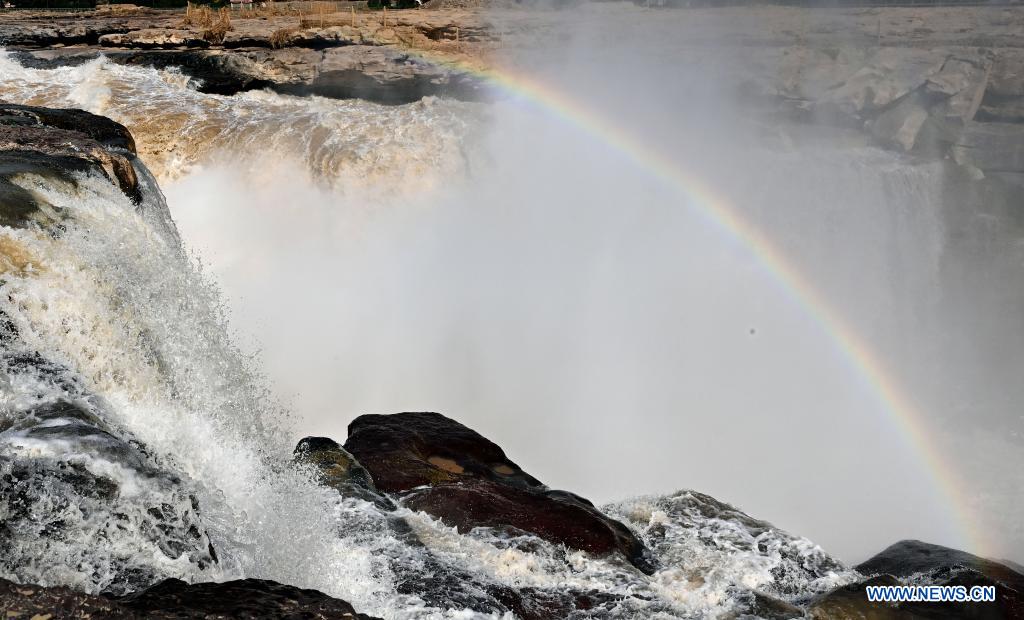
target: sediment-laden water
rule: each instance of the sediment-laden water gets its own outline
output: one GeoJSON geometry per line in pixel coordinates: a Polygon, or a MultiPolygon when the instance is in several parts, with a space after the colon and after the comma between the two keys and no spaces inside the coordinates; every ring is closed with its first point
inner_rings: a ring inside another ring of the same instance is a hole
{"type": "MultiPolygon", "coordinates": [[[[487,149],[493,107],[436,99],[398,106],[286,96],[258,91],[227,97],[198,93],[181,73],[117,65],[102,59],[60,69],[27,69],[5,54],[0,57],[0,99],[26,104],[81,108],[113,118],[133,130],[144,166],[190,205],[168,205],[151,181],[140,209],[103,179],[82,177],[77,187],[44,186],[30,176],[19,181],[44,195],[67,217],[58,236],[29,228],[0,231],[4,357],[0,375],[0,476],[18,481],[18,510],[7,506],[0,577],[121,594],[170,576],[192,581],[260,577],[318,589],[386,618],[470,617],[458,608],[435,607],[399,588],[408,567],[435,566],[493,585],[610,593],[621,599],[598,617],[704,617],[751,609],[757,592],[798,604],[859,577],[811,541],[737,515],[705,496],[685,491],[619,501],[603,508],[635,531],[653,551],[662,568],[648,578],[616,558],[595,558],[534,539],[479,530],[463,535],[423,515],[398,509],[424,546],[410,545],[375,505],[320,487],[289,460],[304,423],[279,402],[252,356],[235,343],[218,277],[232,296],[242,290],[249,300],[295,300],[295,321],[314,320],[294,336],[312,352],[326,330],[344,332],[351,360],[325,400],[346,411],[375,401],[360,390],[387,366],[411,382],[435,383],[424,358],[460,350],[473,368],[493,369],[509,338],[483,337],[494,355],[481,354],[458,335],[473,332],[473,319],[491,311],[513,335],[561,343],[558,333],[586,346],[542,349],[574,364],[558,383],[597,386],[613,375],[634,383],[634,393],[684,382],[648,374],[650,358],[681,375],[696,368],[694,359],[672,357],[673,347],[735,352],[736,342],[715,350],[718,336],[664,329],[674,315],[710,326],[711,313],[693,309],[698,298],[763,305],[755,313],[723,312],[738,325],[752,315],[785,333],[808,333],[772,316],[783,297],[751,274],[757,263],[663,205],[666,190],[642,184],[597,197],[606,185],[567,163],[591,155],[601,171],[634,178],[603,158],[541,141],[546,167],[478,195],[465,188],[517,161],[495,155],[476,161],[487,149]],[[450,297],[466,312],[465,332],[448,332],[418,348],[393,327],[448,310],[450,297]],[[264,251],[245,246],[245,259],[205,265],[189,251],[231,231],[241,237],[256,234],[264,251]],[[686,248],[716,248],[711,262],[750,284],[750,296],[717,290],[686,248]],[[509,317],[527,307],[584,318],[588,328],[545,324],[526,331],[509,317]],[[589,339],[635,321],[639,307],[651,308],[635,342],[605,349],[589,339]],[[344,290],[347,296],[317,296],[309,315],[291,293],[289,280],[344,290]],[[558,185],[554,176],[569,178],[578,201],[555,215],[539,196],[558,185]],[[398,211],[396,196],[415,206],[455,205],[432,226],[398,211]],[[329,210],[381,209],[361,232],[345,229],[357,220],[329,210]],[[457,267],[466,279],[448,290],[434,284],[457,267]],[[386,266],[359,279],[345,273],[352,264],[386,266]],[[237,224],[248,215],[268,216],[267,230],[237,224]],[[623,229],[652,243],[623,248],[623,229]],[[219,204],[230,214],[215,221],[198,214],[219,204]],[[605,266],[577,279],[574,268],[592,261],[605,266]],[[392,291],[364,308],[357,301],[375,290],[392,291]],[[636,200],[635,217],[606,206],[636,200]],[[503,297],[511,288],[532,294],[524,303],[503,297]],[[184,216],[184,248],[171,212],[184,216]],[[384,306],[391,315],[379,323],[367,318],[384,306]],[[528,285],[543,272],[554,278],[542,287],[528,285]],[[690,282],[665,294],[666,280],[690,282]],[[417,274],[419,289],[395,274],[417,274]],[[325,251],[349,242],[358,250],[325,251]],[[640,355],[644,343],[654,348],[653,358],[640,355]],[[43,527],[30,514],[50,514],[43,527]],[[395,241],[374,243],[397,230],[395,241]],[[498,216],[479,214],[484,203],[498,216]]],[[[933,283],[942,276],[946,230],[937,203],[943,187],[941,164],[907,165],[889,154],[865,147],[852,155],[828,150],[749,155],[725,194],[751,198],[776,179],[815,165],[820,186],[776,184],[748,209],[797,257],[831,256],[827,266],[809,264],[808,272],[857,316],[877,314],[874,335],[919,342],[945,325],[928,310],[944,300],[933,283]],[[885,220],[861,219],[858,231],[844,215],[851,205],[877,209],[885,220]],[[907,304],[876,303],[896,287],[916,296],[907,304]],[[803,236],[806,215],[817,210],[813,224],[833,234],[803,236]],[[846,234],[871,243],[854,248],[833,243],[846,234]],[[870,277],[895,266],[898,278],[881,282],[870,277]],[[808,195],[830,195],[832,201],[809,203],[808,195]],[[915,323],[920,334],[899,329],[915,323]]],[[[594,413],[575,422],[611,425],[613,408],[661,406],[674,397],[695,404],[711,399],[689,383],[661,398],[627,400],[569,399],[559,390],[508,402],[528,408],[544,397],[594,413]]],[[[774,451],[806,451],[821,472],[838,471],[848,448],[784,445],[736,437],[739,448],[768,463],[774,451]]],[[[710,411],[755,404],[760,395],[827,390],[791,385],[709,404],[710,411]]],[[[620,468],[639,462],[651,446],[625,446],[607,459],[620,468]]],[[[697,427],[695,444],[735,426],[722,417],[697,427]]],[[[921,483],[910,494],[931,502],[929,482],[911,464],[905,480],[921,483]]],[[[767,355],[747,352],[764,364],[738,367],[732,379],[770,367],[767,355]]],[[[668,420],[651,434],[682,435],[687,425],[668,420]]],[[[778,422],[768,416],[749,428],[770,438],[778,422]]],[[[523,356],[512,368],[539,385],[527,368],[538,358],[523,356]]],[[[755,334],[761,323],[742,325],[742,340],[755,334]]],[[[765,506],[774,489],[751,492],[765,506]]],[[[685,486],[689,471],[666,472],[685,486]]],[[[325,375],[337,371],[310,357],[325,375]]],[[[734,364],[724,353],[712,366],[734,364]]],[[[516,118],[500,130],[523,129],[516,118]]],[[[537,423],[525,412],[517,426],[537,423]]],[[[652,436],[655,452],[670,449],[652,436]]]]}

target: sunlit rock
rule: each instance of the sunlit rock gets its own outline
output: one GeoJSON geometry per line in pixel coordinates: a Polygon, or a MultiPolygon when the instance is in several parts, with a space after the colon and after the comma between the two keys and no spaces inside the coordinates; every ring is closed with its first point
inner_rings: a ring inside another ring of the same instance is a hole
{"type": "Polygon", "coordinates": [[[209,43],[198,33],[187,30],[165,29],[142,29],[126,33],[116,33],[106,34],[99,37],[99,45],[107,47],[134,47],[142,49],[178,48],[183,47],[208,47],[209,43]]]}

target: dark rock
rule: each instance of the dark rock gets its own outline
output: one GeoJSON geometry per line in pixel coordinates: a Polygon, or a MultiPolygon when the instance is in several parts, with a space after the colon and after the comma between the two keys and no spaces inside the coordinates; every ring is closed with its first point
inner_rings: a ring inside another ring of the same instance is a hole
{"type": "Polygon", "coordinates": [[[902,581],[889,574],[878,575],[859,582],[842,587],[814,600],[807,608],[807,616],[816,620],[957,620],[962,619],[985,620],[1018,620],[1024,617],[1024,609],[1016,593],[971,570],[962,570],[945,579],[937,579],[936,573],[924,578],[920,576],[913,581],[902,581]],[[870,586],[896,586],[901,585],[965,586],[969,591],[972,586],[996,586],[996,600],[992,602],[912,602],[892,603],[872,602],[867,599],[866,588],[870,586]]]}
{"type": "Polygon", "coordinates": [[[1024,599],[1020,590],[1007,587],[1004,583],[995,580],[975,570],[950,568],[933,571],[926,579],[934,581],[933,585],[946,586],[962,586],[969,592],[974,586],[990,586],[995,588],[996,601],[990,602],[956,603],[938,604],[925,602],[905,603],[901,606],[919,617],[940,619],[953,618],[968,620],[1021,620],[1024,616],[1024,599]]]}
{"type": "Polygon", "coordinates": [[[312,80],[290,83],[277,88],[283,92],[306,95],[310,94],[335,98],[359,98],[389,104],[409,103],[430,95],[447,96],[467,100],[475,100],[483,98],[483,89],[478,80],[467,74],[442,64],[434,63],[394,48],[374,45],[346,45],[325,50],[312,80]]]}
{"type": "Polygon", "coordinates": [[[123,150],[135,154],[136,150],[134,140],[130,132],[122,125],[108,118],[77,109],[59,109],[0,103],[0,117],[10,120],[19,120],[23,126],[44,126],[83,134],[107,148],[123,150]]]}
{"type": "Polygon", "coordinates": [[[745,616],[768,620],[787,620],[804,617],[804,611],[796,606],[774,597],[756,591],[751,593],[749,603],[742,611],[745,616]]]}
{"type": "Polygon", "coordinates": [[[982,558],[966,552],[915,540],[904,540],[894,544],[854,568],[865,574],[879,574],[883,573],[901,577],[959,567],[973,570],[1024,593],[1024,575],[1003,564],[982,558]]]}
{"type": "Polygon", "coordinates": [[[656,569],[652,557],[644,545],[625,525],[604,515],[588,501],[572,493],[550,490],[511,461],[497,445],[462,424],[436,413],[417,412],[388,415],[364,415],[351,422],[345,447],[369,470],[379,489],[385,492],[400,494],[408,507],[426,512],[464,531],[477,527],[508,529],[532,534],[554,543],[597,554],[620,552],[641,571],[650,574],[656,569]]]}
{"type": "Polygon", "coordinates": [[[134,620],[139,617],[136,613],[123,607],[120,603],[101,596],[89,595],[63,587],[46,587],[28,584],[20,584],[0,578],[0,610],[4,610],[6,618],[46,618],[64,620],[98,618],[113,620],[134,620]]]}
{"type": "Polygon", "coordinates": [[[881,586],[900,585],[900,581],[889,575],[883,575],[838,588],[812,601],[807,608],[807,616],[814,620],[910,620],[916,617],[896,604],[873,602],[868,601],[866,591],[867,586],[881,586]]]}
{"type": "Polygon", "coordinates": [[[122,599],[123,606],[146,618],[278,618],[375,620],[371,617],[356,612],[349,603],[332,597],[315,590],[303,589],[266,580],[247,579],[218,583],[211,582],[191,584],[175,579],[168,579],[140,593],[122,599]]]}
{"type": "MultiPolygon", "coordinates": [[[[1024,618],[1024,575],[1005,565],[958,550],[913,540],[905,540],[894,544],[855,568],[863,574],[880,575],[858,585],[873,585],[881,580],[880,585],[894,585],[895,577],[905,578],[907,584],[922,585],[963,586],[969,590],[974,586],[994,586],[997,601],[964,603],[902,603],[896,607],[901,615],[876,616],[880,618],[967,618],[992,620],[1024,618]]],[[[850,605],[855,601],[856,597],[849,597],[850,605]]],[[[869,605],[865,600],[860,604],[869,605]]]]}
{"type": "Polygon", "coordinates": [[[573,611],[593,609],[601,605],[617,602],[621,597],[599,592],[583,592],[570,589],[514,588],[487,581],[462,569],[439,557],[426,548],[405,519],[393,513],[396,505],[376,489],[371,475],[350,453],[329,438],[307,437],[300,441],[295,450],[296,463],[312,467],[318,482],[337,490],[345,497],[358,497],[372,502],[388,513],[381,522],[398,540],[419,551],[413,556],[404,557],[391,564],[397,593],[418,596],[426,605],[442,609],[468,609],[479,613],[503,615],[510,612],[525,620],[544,620],[557,617],[568,617],[573,611]]]}
{"type": "Polygon", "coordinates": [[[580,591],[572,589],[551,589],[530,587],[516,588],[485,581],[476,576],[447,564],[428,554],[424,563],[419,566],[402,565],[393,567],[396,573],[396,588],[399,593],[419,596],[427,605],[443,609],[468,609],[478,613],[501,615],[511,613],[522,620],[548,620],[554,618],[568,618],[575,612],[596,610],[612,606],[622,600],[622,596],[598,591],[580,591]]]}
{"type": "Polygon", "coordinates": [[[142,203],[142,194],[133,163],[135,156],[135,145],[130,133],[122,126],[108,119],[79,110],[60,110],[0,103],[0,225],[19,227],[34,222],[48,227],[61,219],[62,213],[38,194],[26,188],[16,180],[25,175],[36,176],[56,185],[77,186],[76,173],[93,172],[105,176],[136,204],[142,203]]]}
{"type": "Polygon", "coordinates": [[[411,509],[425,512],[465,532],[476,527],[484,527],[509,530],[513,534],[525,532],[557,544],[599,555],[605,555],[619,551],[638,568],[649,574],[654,572],[654,566],[643,545],[624,525],[607,517],[595,508],[564,495],[557,495],[531,489],[521,489],[487,480],[474,480],[464,482],[436,485],[412,491],[404,496],[404,504],[411,509]]]}
{"type": "Polygon", "coordinates": [[[373,503],[385,510],[395,510],[394,503],[378,491],[369,472],[347,451],[333,440],[322,437],[306,437],[299,441],[294,451],[296,462],[312,468],[319,483],[337,490],[344,496],[357,497],[373,503]]]}
{"type": "Polygon", "coordinates": [[[0,607],[9,618],[46,618],[63,620],[97,618],[114,620],[167,619],[241,619],[274,618],[341,620],[376,620],[369,616],[357,613],[347,602],[330,597],[318,591],[303,589],[264,580],[249,579],[217,583],[210,582],[190,584],[174,579],[167,580],[139,593],[122,598],[89,595],[63,587],[48,587],[19,584],[0,578],[0,607]]]}
{"type": "Polygon", "coordinates": [[[99,553],[109,555],[106,569],[97,566],[95,574],[84,574],[96,588],[121,593],[148,586],[159,578],[147,562],[146,554],[181,559],[204,571],[218,560],[200,521],[196,499],[183,488],[180,478],[163,469],[138,441],[109,427],[94,405],[57,400],[22,411],[7,411],[9,420],[0,431],[0,514],[5,515],[0,527],[0,566],[6,574],[31,577],[34,565],[53,561],[49,549],[60,550],[72,537],[87,536],[94,538],[99,553]],[[145,552],[136,557],[118,554],[111,539],[126,531],[134,532],[133,540],[142,542],[145,552]],[[130,476],[132,490],[125,494],[122,489],[124,477],[130,476]],[[147,494],[147,504],[132,500],[134,493],[147,494]],[[107,472],[115,467],[120,473],[115,478],[107,472]]]}
{"type": "MultiPolygon", "coordinates": [[[[268,88],[285,94],[322,96],[341,99],[359,98],[386,104],[399,104],[417,101],[426,96],[444,96],[473,101],[487,97],[486,84],[469,73],[441,63],[434,63],[404,51],[381,45],[364,45],[338,41],[323,49],[312,47],[236,47],[229,49],[205,49],[198,45],[178,46],[170,39],[164,46],[155,38],[152,45],[130,49],[111,47],[102,49],[102,54],[112,62],[136,66],[150,66],[160,69],[174,67],[196,80],[198,91],[213,94],[230,95],[249,90],[268,88]]],[[[78,63],[97,57],[101,50],[96,48],[65,48],[67,49],[23,52],[18,55],[19,61],[30,66],[47,68],[78,63]]],[[[104,40],[108,43],[128,35],[116,35],[104,40]]]]}
{"type": "Polygon", "coordinates": [[[475,479],[487,479],[522,488],[545,489],[541,482],[528,474],[508,458],[500,447],[473,430],[438,413],[413,412],[388,415],[362,415],[351,422],[348,428],[348,437],[344,445],[371,473],[379,489],[391,493],[399,493],[426,485],[475,479]]]}

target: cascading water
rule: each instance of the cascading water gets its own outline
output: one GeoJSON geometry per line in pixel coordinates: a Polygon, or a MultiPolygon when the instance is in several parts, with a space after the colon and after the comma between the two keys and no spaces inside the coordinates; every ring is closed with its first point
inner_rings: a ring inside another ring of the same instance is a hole
{"type": "MultiPolygon", "coordinates": [[[[402,590],[410,571],[439,570],[483,584],[610,593],[622,598],[596,617],[702,617],[755,608],[762,593],[798,604],[858,577],[815,545],[693,492],[644,497],[604,507],[642,536],[663,567],[649,579],[616,559],[598,559],[538,541],[478,530],[466,535],[403,508],[397,511],[424,545],[413,545],[377,507],[319,486],[290,462],[295,439],[320,412],[331,410],[336,438],[347,415],[392,406],[382,395],[400,389],[409,406],[502,412],[489,434],[522,451],[544,427],[556,445],[569,446],[582,427],[616,429],[625,412],[703,406],[702,420],[668,415],[654,435],[624,446],[595,431],[577,446],[565,486],[608,498],[693,484],[780,514],[780,507],[819,494],[841,506],[802,506],[793,530],[823,535],[871,530],[879,547],[891,538],[884,520],[899,518],[904,529],[919,516],[864,512],[859,498],[830,496],[831,485],[855,485],[859,477],[932,508],[929,482],[900,455],[851,468],[858,446],[788,442],[798,427],[864,439],[879,430],[854,423],[866,400],[861,393],[831,417],[805,407],[810,391],[821,401],[855,391],[795,354],[791,374],[777,360],[784,347],[820,354],[826,348],[799,329],[751,258],[699,225],[669,192],[605,153],[582,151],[563,127],[547,124],[538,150],[535,117],[514,108],[431,99],[396,107],[253,92],[226,97],[198,93],[179,72],[120,66],[101,58],[75,67],[27,69],[5,54],[0,57],[0,98],[20,103],[84,108],[120,121],[134,131],[141,158],[169,189],[187,247],[206,250],[215,279],[181,245],[167,205],[143,168],[144,204],[138,209],[103,178],[82,177],[77,187],[45,187],[32,178],[22,179],[68,215],[60,235],[26,229],[2,231],[4,344],[0,475],[19,482],[20,512],[6,507],[2,577],[120,594],[169,576],[194,581],[256,576],[321,590],[386,618],[464,617],[402,590]],[[288,382],[285,391],[301,391],[298,422],[274,398],[254,359],[231,340],[227,313],[244,340],[286,314],[312,327],[263,334],[278,383],[311,376],[320,383],[288,382]],[[724,437],[764,468],[725,482],[705,470],[735,468],[706,437],[724,437]],[[691,454],[635,478],[611,478],[610,471],[674,452],[691,454]],[[225,307],[214,280],[229,294],[277,314],[225,307]],[[25,462],[38,471],[62,470],[58,486],[38,486],[25,462]],[[761,409],[738,435],[729,412],[761,409]],[[818,482],[778,478],[802,467],[818,468],[818,482]],[[722,270],[750,286],[724,290],[718,284],[722,270]],[[748,377],[746,394],[724,388],[736,376],[748,377]],[[855,525],[829,522],[835,513],[858,514],[855,525]],[[344,360],[325,363],[338,347],[328,333],[344,342],[344,360]],[[543,425],[557,406],[566,427],[543,425]],[[772,468],[781,450],[804,454],[772,468]],[[32,514],[55,515],[41,530],[32,514]],[[630,333],[621,343],[592,336],[630,333]],[[291,347],[309,353],[300,358],[278,354],[291,347]],[[749,346],[754,334],[776,346],[749,346]],[[615,381],[632,389],[602,389],[615,381]],[[486,379],[511,376],[515,385],[486,379]]],[[[690,162],[763,225],[829,295],[908,360],[931,356],[914,346],[945,328],[941,317],[932,316],[943,259],[942,164],[909,165],[890,154],[862,146],[851,151],[793,149],[787,153],[706,149],[707,163],[690,162]],[[879,304],[896,293],[913,296],[908,304],[879,304]]],[[[566,460],[536,455],[553,472],[566,460]]],[[[929,534],[949,536],[949,524],[936,522],[929,534]]]]}
{"type": "MultiPolygon", "coordinates": [[[[217,290],[182,250],[162,196],[140,166],[145,199],[138,209],[105,178],[86,176],[63,188],[27,176],[20,179],[66,216],[59,235],[33,228],[4,230],[4,361],[0,467],[8,484],[2,576],[28,582],[70,585],[89,592],[128,592],[168,576],[201,581],[256,576],[315,588],[350,601],[361,610],[391,618],[448,616],[451,611],[427,606],[415,596],[396,593],[395,571],[430,561],[486,583],[615,593],[625,599],[607,612],[610,617],[663,614],[668,617],[728,609],[750,597],[753,588],[782,597],[805,597],[850,579],[853,575],[805,540],[793,538],[765,524],[703,523],[690,504],[708,501],[688,494],[619,504],[609,509],[639,530],[656,531],[671,567],[651,582],[621,563],[563,551],[535,539],[523,550],[519,541],[482,531],[463,536],[420,514],[399,511],[427,547],[412,546],[388,528],[385,516],[374,506],[321,487],[289,463],[292,431],[288,417],[268,393],[248,358],[231,344],[217,290]],[[697,582],[698,564],[733,557],[697,582]],[[702,529],[715,532],[712,546],[698,532],[702,529]]],[[[122,71],[99,62],[90,67],[56,71],[68,81],[53,80],[54,72],[21,70],[16,85],[26,100],[73,106],[89,71],[122,71]]],[[[156,71],[135,69],[150,82],[164,79],[156,71]]]]}
{"type": "Polygon", "coordinates": [[[165,181],[181,177],[198,164],[220,163],[262,175],[274,174],[281,161],[302,162],[301,172],[340,188],[386,186],[394,190],[423,191],[431,188],[448,175],[458,173],[465,166],[457,139],[480,106],[428,98],[409,106],[383,106],[356,100],[341,101],[281,96],[260,90],[231,97],[213,96],[196,91],[191,80],[176,70],[156,70],[115,64],[102,57],[76,66],[44,71],[23,68],[8,52],[0,52],[0,72],[4,77],[0,97],[32,105],[76,107],[109,117],[133,129],[140,155],[157,177],[165,181]]]}

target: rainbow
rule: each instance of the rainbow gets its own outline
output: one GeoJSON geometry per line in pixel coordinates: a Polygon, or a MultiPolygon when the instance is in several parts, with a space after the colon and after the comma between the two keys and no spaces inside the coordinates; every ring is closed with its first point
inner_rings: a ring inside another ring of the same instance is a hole
{"type": "Polygon", "coordinates": [[[613,148],[625,158],[683,196],[707,222],[748,249],[769,276],[776,280],[793,301],[832,342],[842,360],[873,396],[912,450],[917,454],[940,495],[951,507],[953,520],[966,547],[979,554],[998,550],[981,531],[971,505],[968,487],[962,477],[941,454],[929,428],[929,422],[867,343],[832,304],[812,284],[775,244],[751,223],[735,206],[696,176],[682,169],[671,159],[579,101],[543,82],[522,72],[490,67],[485,69],[428,53],[406,50],[412,56],[471,75],[519,100],[524,100],[554,115],[567,124],[613,148]]]}

